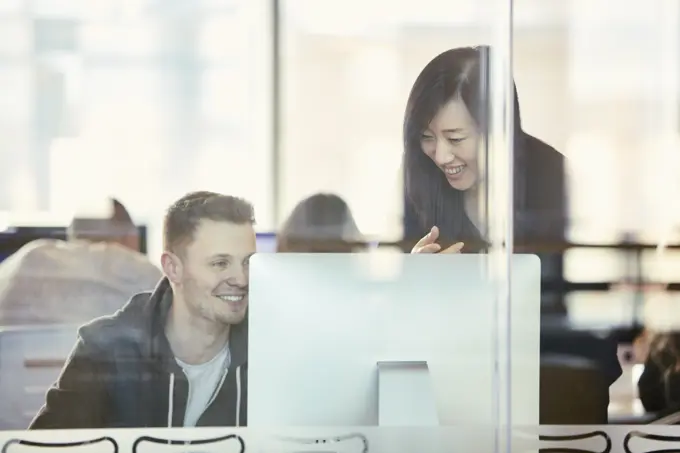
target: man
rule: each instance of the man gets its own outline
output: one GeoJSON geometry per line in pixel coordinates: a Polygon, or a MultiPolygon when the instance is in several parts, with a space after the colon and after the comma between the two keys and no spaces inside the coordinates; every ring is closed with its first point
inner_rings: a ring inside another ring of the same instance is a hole
{"type": "Polygon", "coordinates": [[[112,316],[96,320],[80,329],[78,341],[56,384],[48,391],[45,404],[31,424],[31,429],[62,428],[222,426],[242,426],[246,424],[247,374],[247,343],[248,263],[255,250],[254,216],[252,205],[241,199],[209,192],[187,194],[168,209],[164,223],[164,250],[161,261],[165,276],[153,292],[138,294],[121,310],[112,316]]]}
{"type": "Polygon", "coordinates": [[[74,218],[68,229],[67,241],[52,239],[40,239],[29,242],[0,264],[0,325],[79,324],[94,318],[107,315],[121,308],[134,294],[154,288],[162,275],[158,267],[139,251],[140,240],[138,230],[124,206],[115,199],[110,199],[111,215],[104,218],[74,218]]]}

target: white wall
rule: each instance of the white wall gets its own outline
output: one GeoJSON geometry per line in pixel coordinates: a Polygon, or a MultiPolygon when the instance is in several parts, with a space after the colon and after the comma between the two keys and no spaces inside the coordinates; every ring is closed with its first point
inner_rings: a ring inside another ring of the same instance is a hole
{"type": "MultiPolygon", "coordinates": [[[[493,42],[498,21],[492,13],[500,0],[470,1],[381,1],[282,0],[283,31],[282,126],[279,187],[273,187],[271,150],[270,55],[269,1],[242,2],[243,10],[213,11],[203,19],[195,3],[178,2],[161,11],[123,7],[112,0],[83,16],[81,51],[65,56],[57,53],[36,63],[31,52],[31,23],[23,10],[0,10],[0,79],[4,88],[0,103],[0,131],[4,141],[0,154],[0,209],[34,214],[41,198],[49,198],[52,209],[63,214],[85,199],[112,194],[121,197],[140,221],[156,223],[164,205],[184,191],[205,188],[238,193],[255,201],[261,228],[271,231],[300,199],[316,191],[334,191],[348,199],[364,232],[385,237],[399,236],[401,212],[400,185],[401,127],[404,104],[414,78],[431,57],[451,47],[493,42]],[[77,135],[49,143],[49,155],[36,154],[37,67],[64,75],[68,88],[67,119],[76,125],[77,135]],[[182,27],[197,23],[197,68],[192,75],[162,58],[184,47],[182,27]],[[100,170],[105,163],[123,170],[120,175],[106,175],[100,170]],[[274,218],[274,191],[281,199],[280,218],[274,218]],[[40,182],[50,171],[53,177],[49,187],[40,182]],[[175,21],[161,21],[163,14],[175,21]]],[[[678,165],[677,157],[678,4],[673,0],[656,0],[648,4],[635,0],[619,3],[613,12],[608,0],[549,2],[541,0],[515,0],[515,72],[526,130],[556,147],[570,158],[574,240],[614,240],[622,230],[639,230],[655,241],[677,222],[678,165]]],[[[52,8],[39,14],[65,16],[68,10],[52,8]]]]}

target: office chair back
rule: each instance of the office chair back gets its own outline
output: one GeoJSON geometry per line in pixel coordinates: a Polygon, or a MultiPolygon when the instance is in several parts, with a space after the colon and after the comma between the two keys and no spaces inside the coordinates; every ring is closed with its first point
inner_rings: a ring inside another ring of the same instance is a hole
{"type": "Polygon", "coordinates": [[[590,360],[563,355],[552,355],[541,358],[540,395],[540,424],[576,425],[607,424],[608,420],[609,389],[603,374],[597,365],[590,360]]]}
{"type": "Polygon", "coordinates": [[[25,429],[43,404],[46,391],[57,380],[62,367],[75,343],[77,335],[77,326],[48,326],[32,327],[18,327],[0,328],[0,430],[12,430],[25,429]]]}

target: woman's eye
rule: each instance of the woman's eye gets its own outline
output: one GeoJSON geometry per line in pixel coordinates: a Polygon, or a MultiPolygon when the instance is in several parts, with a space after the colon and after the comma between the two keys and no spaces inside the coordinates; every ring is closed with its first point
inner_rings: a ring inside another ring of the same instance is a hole
{"type": "Polygon", "coordinates": [[[460,143],[466,139],[464,138],[448,138],[449,142],[453,144],[457,144],[460,143]]]}
{"type": "Polygon", "coordinates": [[[427,135],[422,135],[421,138],[422,141],[430,141],[434,140],[434,137],[427,135]]]}
{"type": "Polygon", "coordinates": [[[213,263],[213,266],[216,267],[220,268],[224,268],[228,266],[228,262],[224,260],[220,260],[222,261],[217,261],[213,263]]]}

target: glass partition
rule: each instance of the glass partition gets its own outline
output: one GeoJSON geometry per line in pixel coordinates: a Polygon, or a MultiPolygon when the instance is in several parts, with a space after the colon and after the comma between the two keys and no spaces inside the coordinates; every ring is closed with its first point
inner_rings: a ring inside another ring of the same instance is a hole
{"type": "MultiPolygon", "coordinates": [[[[553,6],[550,19],[531,30],[523,30],[515,20],[515,43],[531,38],[533,45],[524,49],[515,44],[514,71],[521,99],[527,91],[527,100],[522,106],[522,126],[565,155],[568,232],[561,246],[551,239],[545,253],[560,249],[561,259],[543,279],[544,309],[549,310],[550,329],[541,328],[541,425],[638,425],[661,419],[663,424],[675,423],[662,417],[674,411],[675,289],[673,265],[677,235],[677,209],[672,201],[677,197],[678,55],[677,3],[660,1],[644,5],[634,2],[618,5],[614,12],[607,3],[572,1],[553,6]],[[569,363],[564,356],[579,360],[569,363]]],[[[637,448],[654,449],[646,428],[638,432],[628,426],[603,428],[610,438],[591,439],[593,452],[609,442],[611,451],[633,451],[637,448]]],[[[534,8],[534,1],[515,1],[516,19],[534,8]]],[[[570,434],[587,434],[591,429],[572,429],[570,434]]],[[[673,428],[656,430],[657,435],[673,433],[673,428]]],[[[555,432],[566,433],[569,429],[554,428],[555,432]]]]}
{"type": "MultiPolygon", "coordinates": [[[[527,141],[515,120],[517,109],[512,74],[512,1],[391,3],[387,2],[325,2],[288,0],[280,2],[280,85],[279,190],[282,251],[309,251],[304,246],[290,247],[296,235],[323,235],[327,230],[301,228],[304,211],[312,224],[313,206],[332,205],[329,193],[342,198],[351,212],[351,230],[370,243],[366,258],[356,260],[359,272],[379,275],[396,286],[414,278],[407,273],[430,272],[431,285],[423,285],[423,292],[404,330],[420,332],[422,319],[431,317],[434,354],[457,355],[459,366],[470,366],[467,376],[430,364],[440,424],[485,430],[483,448],[507,451],[513,414],[522,425],[538,424],[540,264],[523,260],[531,257],[512,255],[515,145],[527,141]],[[461,256],[403,256],[419,249],[439,252],[464,241],[461,256]],[[451,332],[463,327],[458,320],[468,319],[468,333],[439,335],[436,317],[448,317],[451,332]],[[447,288],[450,306],[438,307],[435,286],[447,288]],[[476,387],[475,402],[462,396],[467,385],[476,387]],[[514,288],[510,283],[512,261],[519,265],[514,288]],[[513,289],[523,294],[514,306],[509,303],[513,289]],[[473,338],[479,347],[466,351],[464,345],[473,338]],[[509,356],[516,347],[521,360],[512,363],[509,356]],[[443,385],[441,378],[446,375],[456,390],[443,385]],[[429,233],[439,236],[431,246],[425,237],[429,233]],[[450,269],[451,278],[442,277],[441,268],[450,269]],[[471,296],[473,286],[484,292],[471,296]]],[[[398,353],[401,342],[391,337],[391,345],[372,357],[402,357],[419,355],[398,353]]],[[[385,316],[400,322],[400,302],[379,304],[385,316]]],[[[380,296],[366,288],[368,307],[380,296]]],[[[288,423],[304,420],[291,414],[278,420],[288,423]]],[[[375,325],[376,334],[390,324],[387,319],[375,325]]],[[[408,391],[425,399],[416,385],[408,391]]],[[[518,218],[528,215],[536,207],[528,206],[518,218]]],[[[353,422],[352,417],[322,419],[353,422]]],[[[525,205],[523,184],[518,204],[525,205]]],[[[364,339],[368,354],[372,353],[369,339],[364,339]]],[[[419,426],[417,417],[405,424],[419,426]]]]}
{"type": "Polygon", "coordinates": [[[72,217],[75,211],[101,211],[105,196],[115,196],[123,202],[139,222],[148,225],[150,254],[156,261],[161,253],[163,207],[179,196],[197,187],[246,196],[259,206],[258,229],[267,232],[274,230],[272,172],[272,48],[271,7],[268,1],[173,2],[169,4],[147,1],[60,2],[49,1],[31,2],[23,0],[18,8],[0,12],[4,37],[0,53],[7,119],[2,121],[6,146],[3,156],[0,199],[0,211],[15,224],[30,224],[38,221],[54,225],[72,217]]]}
{"type": "Polygon", "coordinates": [[[14,0],[0,3],[0,173],[0,444],[5,452],[53,446],[140,451],[166,447],[277,451],[326,447],[330,451],[521,451],[565,445],[596,451],[626,451],[676,441],[673,428],[641,429],[649,421],[675,425],[679,393],[675,305],[678,286],[678,98],[680,6],[675,1],[633,2],[509,0],[334,1],[326,0],[155,0],[39,1],[14,0]]]}

